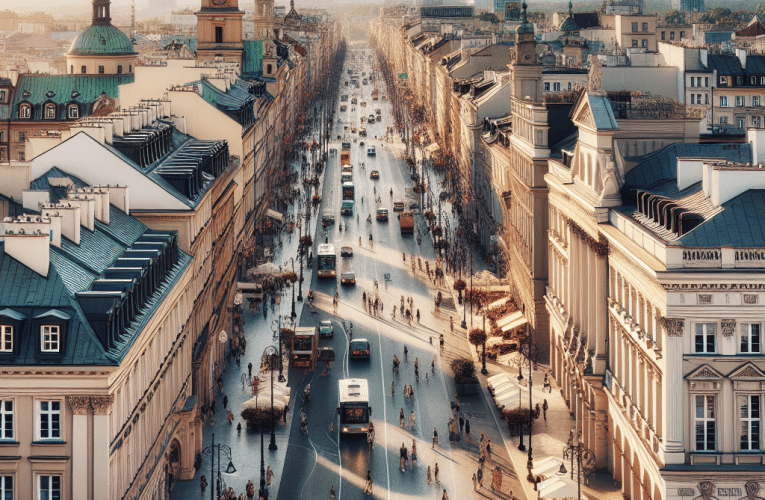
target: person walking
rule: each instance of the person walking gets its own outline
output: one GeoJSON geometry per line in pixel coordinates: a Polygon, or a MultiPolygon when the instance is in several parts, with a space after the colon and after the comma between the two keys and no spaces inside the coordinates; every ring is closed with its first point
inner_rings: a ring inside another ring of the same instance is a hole
{"type": "Polygon", "coordinates": [[[483,472],[482,468],[479,468],[475,474],[477,479],[478,485],[478,490],[482,489],[483,485],[483,472]]]}
{"type": "Polygon", "coordinates": [[[245,490],[246,491],[246,495],[248,500],[253,500],[255,495],[255,489],[254,485],[251,480],[248,480],[245,490]]]}
{"type": "Polygon", "coordinates": [[[406,468],[406,463],[408,459],[408,451],[403,442],[402,443],[400,450],[400,468],[401,472],[405,472],[406,468]]]}
{"type": "Polygon", "coordinates": [[[229,408],[228,415],[229,424],[232,425],[233,419],[234,417],[232,412],[229,408]]]}
{"type": "Polygon", "coordinates": [[[443,351],[445,342],[444,335],[442,334],[440,334],[440,350],[443,351]]]}
{"type": "Polygon", "coordinates": [[[368,470],[366,484],[364,489],[364,493],[371,496],[373,493],[373,481],[371,475],[371,470],[368,470]]]}
{"type": "Polygon", "coordinates": [[[472,479],[474,487],[474,490],[477,490],[477,483],[478,485],[477,476],[475,472],[474,473],[472,476],[472,479]]]}
{"type": "Polygon", "coordinates": [[[400,408],[400,413],[399,418],[400,416],[400,426],[403,428],[405,425],[405,416],[403,408],[404,407],[400,408]]]}
{"type": "Polygon", "coordinates": [[[270,464],[267,468],[266,475],[267,480],[267,484],[270,488],[272,480],[274,476],[274,474],[270,466],[270,464]]]}
{"type": "Polygon", "coordinates": [[[551,389],[551,384],[549,380],[549,376],[548,373],[545,373],[543,389],[543,393],[545,390],[549,393],[551,393],[552,387],[551,389]]]}
{"type": "Polygon", "coordinates": [[[430,486],[432,482],[431,467],[432,466],[428,465],[427,470],[427,482],[429,486],[430,486]]]}
{"type": "Polygon", "coordinates": [[[434,449],[436,444],[438,444],[438,435],[437,430],[434,426],[433,432],[432,447],[432,449],[434,449]]]}
{"type": "Polygon", "coordinates": [[[464,427],[465,420],[461,412],[459,414],[459,421],[460,433],[462,436],[464,427]]]}
{"type": "Polygon", "coordinates": [[[485,449],[488,460],[489,461],[493,463],[493,461],[491,455],[491,441],[492,440],[488,439],[485,446],[485,449]]]}
{"type": "Polygon", "coordinates": [[[414,410],[411,410],[410,417],[410,422],[412,430],[414,430],[416,422],[416,419],[414,410]]]}
{"type": "Polygon", "coordinates": [[[440,485],[439,473],[439,466],[437,462],[435,463],[434,472],[434,479],[436,484],[439,485],[440,485]]]}
{"type": "Polygon", "coordinates": [[[413,470],[416,465],[417,457],[417,454],[416,439],[413,439],[412,448],[411,458],[412,464],[412,468],[413,470]]]}
{"type": "Polygon", "coordinates": [[[436,357],[434,354],[431,364],[431,369],[433,375],[435,372],[436,357]]]}
{"type": "Polygon", "coordinates": [[[392,399],[393,398],[395,398],[395,381],[392,381],[391,388],[392,399]]]}
{"type": "Polygon", "coordinates": [[[332,485],[330,491],[330,500],[336,500],[336,495],[334,487],[334,485],[332,485]]]}
{"type": "Polygon", "coordinates": [[[205,475],[202,475],[200,479],[200,486],[201,492],[203,495],[205,491],[207,486],[208,486],[208,483],[205,475]]]}
{"type": "Polygon", "coordinates": [[[499,466],[496,466],[493,472],[492,485],[492,489],[497,492],[500,492],[503,480],[502,472],[499,466]]]}
{"type": "Polygon", "coordinates": [[[253,367],[252,362],[249,362],[248,365],[248,379],[252,380],[252,369],[253,367]]]}
{"type": "Polygon", "coordinates": [[[452,316],[450,316],[450,329],[453,334],[454,328],[454,320],[452,316]]]}
{"type": "Polygon", "coordinates": [[[545,399],[542,406],[544,420],[546,421],[546,413],[549,407],[547,400],[545,399]]]}
{"type": "Polygon", "coordinates": [[[374,449],[375,445],[375,431],[373,426],[371,422],[370,421],[370,426],[368,430],[367,437],[368,444],[370,445],[370,454],[372,449],[374,449]]]}
{"type": "Polygon", "coordinates": [[[301,430],[304,435],[308,434],[307,420],[307,416],[303,408],[302,407],[299,416],[301,426],[301,430]]]}
{"type": "Polygon", "coordinates": [[[448,500],[447,490],[445,489],[443,489],[442,499],[440,500],[448,500]]]}
{"type": "Polygon", "coordinates": [[[469,418],[465,418],[465,438],[466,442],[471,443],[471,439],[470,435],[471,427],[470,423],[469,418]]]}

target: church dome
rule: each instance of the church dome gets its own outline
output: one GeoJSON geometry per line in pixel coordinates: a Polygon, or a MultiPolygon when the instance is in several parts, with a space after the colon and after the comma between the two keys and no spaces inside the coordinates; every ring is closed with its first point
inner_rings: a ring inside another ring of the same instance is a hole
{"type": "Polygon", "coordinates": [[[566,32],[570,32],[579,31],[580,28],[572,16],[570,16],[562,23],[560,30],[566,32]]]}
{"type": "Polygon", "coordinates": [[[95,24],[82,31],[73,41],[67,55],[96,55],[100,56],[109,55],[138,55],[135,50],[129,37],[117,28],[111,25],[99,25],[95,24]]]}

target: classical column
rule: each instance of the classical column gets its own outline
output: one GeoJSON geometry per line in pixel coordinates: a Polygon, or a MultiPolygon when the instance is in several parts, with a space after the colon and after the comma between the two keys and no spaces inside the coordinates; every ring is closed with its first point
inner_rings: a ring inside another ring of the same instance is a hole
{"type": "Polygon", "coordinates": [[[69,396],[68,399],[72,412],[72,500],[88,500],[89,482],[88,445],[88,413],[90,406],[90,396],[69,396]]]}
{"type": "Polygon", "coordinates": [[[665,458],[667,463],[684,463],[683,427],[684,409],[688,405],[683,400],[683,375],[682,371],[684,319],[680,318],[669,318],[661,317],[661,324],[666,333],[667,340],[665,349],[666,367],[665,381],[666,391],[666,398],[671,404],[666,405],[666,419],[667,427],[665,436],[665,458]]]}
{"type": "Polygon", "coordinates": [[[113,394],[106,396],[92,396],[91,401],[93,410],[93,498],[97,499],[110,497],[109,457],[109,434],[108,413],[114,398],[113,394]]]}

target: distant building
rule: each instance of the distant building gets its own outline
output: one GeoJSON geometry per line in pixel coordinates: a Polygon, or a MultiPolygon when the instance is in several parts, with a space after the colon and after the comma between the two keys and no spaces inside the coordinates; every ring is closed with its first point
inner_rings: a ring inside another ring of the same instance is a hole
{"type": "Polygon", "coordinates": [[[678,10],[682,12],[701,12],[705,11],[705,5],[704,0],[672,0],[672,10],[678,10]]]}
{"type": "Polygon", "coordinates": [[[644,0],[608,0],[605,11],[606,15],[611,15],[620,14],[624,15],[635,14],[641,14],[644,10],[644,0]]]}

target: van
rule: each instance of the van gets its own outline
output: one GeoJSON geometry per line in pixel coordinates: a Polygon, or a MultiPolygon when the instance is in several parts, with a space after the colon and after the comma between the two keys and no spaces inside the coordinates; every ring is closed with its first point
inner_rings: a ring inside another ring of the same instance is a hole
{"type": "Polygon", "coordinates": [[[378,208],[376,217],[378,221],[388,221],[389,217],[388,210],[387,208],[378,208]]]}
{"type": "Polygon", "coordinates": [[[343,183],[348,182],[352,182],[352,173],[347,173],[343,172],[341,176],[341,182],[343,183]]]}
{"type": "Polygon", "coordinates": [[[342,202],[341,209],[341,215],[347,216],[351,216],[353,215],[354,203],[352,200],[345,200],[342,202]]]}

